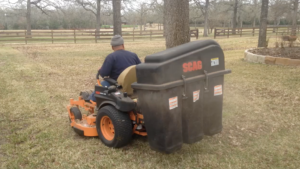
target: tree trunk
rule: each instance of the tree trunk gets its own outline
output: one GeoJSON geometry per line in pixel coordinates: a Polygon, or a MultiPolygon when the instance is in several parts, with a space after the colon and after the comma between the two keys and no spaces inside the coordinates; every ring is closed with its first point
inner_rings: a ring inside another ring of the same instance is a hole
{"type": "Polygon", "coordinates": [[[252,27],[255,28],[256,26],[256,17],[254,18],[253,19],[252,27]]]}
{"type": "Polygon", "coordinates": [[[121,0],[113,0],[113,14],[114,30],[114,35],[121,35],[122,37],[122,28],[121,13],[121,0]]]}
{"type": "Polygon", "coordinates": [[[276,27],[277,23],[276,19],[277,21],[276,16],[273,23],[273,31],[271,32],[275,33],[276,31],[276,27]]]}
{"type": "Polygon", "coordinates": [[[253,28],[257,27],[256,26],[256,20],[257,6],[257,0],[254,0],[254,6],[253,15],[254,13],[252,24],[253,28]]]}
{"type": "Polygon", "coordinates": [[[144,13],[143,15],[144,10],[144,6],[145,5],[141,4],[141,8],[140,11],[141,9],[140,14],[140,35],[142,35],[142,27],[144,23],[144,13]]]}
{"type": "Polygon", "coordinates": [[[240,17],[240,28],[244,27],[243,26],[243,19],[244,18],[240,17]]]}
{"type": "Polygon", "coordinates": [[[206,0],[205,7],[204,11],[205,9],[204,23],[204,28],[203,37],[208,37],[208,22],[209,8],[208,10],[209,4],[209,0],[206,0]]]}
{"type": "Polygon", "coordinates": [[[4,30],[7,30],[8,28],[6,18],[6,12],[4,15],[4,30]]]}
{"type": "Polygon", "coordinates": [[[232,22],[232,34],[236,34],[236,30],[237,24],[236,20],[237,18],[237,12],[238,4],[238,0],[235,0],[234,5],[234,10],[232,22]]]}
{"type": "Polygon", "coordinates": [[[167,26],[166,29],[166,48],[170,48],[186,43],[190,41],[190,37],[189,18],[189,0],[164,0],[165,20],[167,26]]]}
{"type": "Polygon", "coordinates": [[[140,25],[140,35],[142,35],[142,29],[143,25],[141,23],[140,25]]]}
{"type": "Polygon", "coordinates": [[[260,21],[259,37],[258,42],[258,47],[267,47],[267,42],[266,38],[267,34],[267,24],[268,8],[269,0],[262,0],[261,12],[260,21]]]}
{"type": "Polygon", "coordinates": [[[26,20],[26,24],[27,30],[26,34],[29,39],[31,36],[31,0],[27,0],[27,7],[26,20]]]}
{"type": "Polygon", "coordinates": [[[167,33],[166,32],[167,28],[166,21],[166,9],[165,11],[166,6],[164,5],[167,3],[164,3],[163,16],[163,35],[165,38],[167,33]]]}
{"type": "Polygon", "coordinates": [[[97,9],[96,16],[96,38],[99,39],[100,37],[100,14],[101,6],[100,1],[102,0],[97,0],[97,7],[96,11],[97,9]]]}
{"type": "Polygon", "coordinates": [[[297,29],[297,14],[299,2],[299,0],[293,0],[293,12],[292,27],[291,36],[296,36],[297,32],[296,33],[297,29]]]}

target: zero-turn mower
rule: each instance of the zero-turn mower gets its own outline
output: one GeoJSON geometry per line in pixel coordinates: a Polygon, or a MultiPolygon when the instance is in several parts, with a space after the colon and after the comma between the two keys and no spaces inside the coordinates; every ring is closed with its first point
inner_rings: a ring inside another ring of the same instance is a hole
{"type": "Polygon", "coordinates": [[[224,79],[224,75],[230,73],[230,70],[225,70],[224,59],[224,55],[220,46],[214,40],[207,40],[203,41],[196,41],[181,45],[146,57],[145,62],[136,66],[131,66],[124,70],[116,81],[112,79],[103,79],[109,82],[111,86],[107,87],[100,86],[99,78],[95,90],[96,103],[87,99],[91,92],[82,92],[77,101],[70,99],[70,105],[67,106],[71,126],[78,134],[91,137],[98,136],[103,143],[107,146],[117,148],[127,145],[130,141],[133,134],[147,136],[151,148],[160,152],[170,153],[181,148],[183,143],[191,144],[201,140],[204,135],[213,135],[221,132],[222,128],[222,112],[224,79]],[[87,111],[87,115],[81,113],[81,109],[87,111]]]}

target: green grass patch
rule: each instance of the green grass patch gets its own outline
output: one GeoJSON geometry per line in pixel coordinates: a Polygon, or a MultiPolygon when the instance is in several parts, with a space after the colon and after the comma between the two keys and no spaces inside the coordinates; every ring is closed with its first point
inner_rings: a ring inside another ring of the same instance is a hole
{"type": "MultiPolygon", "coordinates": [[[[226,69],[232,69],[232,74],[225,76],[223,118],[223,132],[212,137],[206,137],[200,142],[190,145],[184,145],[180,151],[167,155],[152,151],[149,146],[146,138],[140,137],[135,138],[130,145],[120,149],[112,149],[104,146],[98,138],[86,138],[78,136],[69,125],[66,107],[70,98],[77,98],[80,91],[92,89],[95,83],[95,74],[106,56],[112,52],[108,42],[99,43],[69,44],[41,44],[19,45],[8,44],[0,46],[0,146],[0,168],[157,168],[273,168],[298,168],[300,147],[298,143],[300,136],[299,130],[300,124],[300,68],[249,63],[243,60],[245,49],[257,46],[257,37],[217,39],[224,50],[226,69]]],[[[152,41],[126,41],[125,45],[126,49],[137,53],[142,60],[148,55],[165,49],[165,42],[159,39],[152,41]]],[[[276,41],[272,39],[269,43],[271,45],[276,41]]]]}

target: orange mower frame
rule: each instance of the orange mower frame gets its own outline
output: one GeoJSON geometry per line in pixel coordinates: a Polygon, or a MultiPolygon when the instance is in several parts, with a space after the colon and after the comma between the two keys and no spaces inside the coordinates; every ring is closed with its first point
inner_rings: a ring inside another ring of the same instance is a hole
{"type": "MultiPolygon", "coordinates": [[[[101,108],[101,107],[97,108],[97,106],[96,102],[90,101],[90,103],[85,101],[80,95],[78,99],[79,100],[70,99],[70,103],[67,107],[71,127],[78,133],[80,130],[79,134],[85,136],[90,137],[94,137],[98,136],[97,130],[96,127],[96,119],[97,113],[96,115],[95,110],[97,110],[101,108]],[[71,110],[73,107],[82,108],[87,112],[87,114],[83,114],[81,120],[77,120],[74,114],[71,110]]],[[[135,122],[134,123],[132,131],[132,134],[134,134],[142,136],[147,136],[147,132],[145,130],[143,131],[138,131],[136,130],[139,124],[143,124],[144,122],[144,117],[143,115],[139,113],[135,113],[131,111],[127,113],[131,121],[135,122]]],[[[102,120],[101,124],[104,125],[111,125],[103,127],[108,130],[112,130],[112,123],[104,123],[102,120]]],[[[111,139],[112,136],[110,134],[106,134],[107,138],[107,140],[111,139]]],[[[108,131],[104,131],[101,129],[104,134],[110,132],[108,131]]],[[[106,118],[107,122],[111,120],[106,118]]]]}

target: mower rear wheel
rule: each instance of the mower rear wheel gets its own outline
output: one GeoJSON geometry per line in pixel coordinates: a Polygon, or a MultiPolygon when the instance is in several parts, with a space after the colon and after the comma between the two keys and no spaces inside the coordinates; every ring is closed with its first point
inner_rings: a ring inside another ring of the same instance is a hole
{"type": "MultiPolygon", "coordinates": [[[[82,115],[80,109],[77,107],[72,107],[70,110],[71,114],[73,115],[75,120],[78,119],[78,120],[82,120],[82,115]]],[[[71,122],[70,116],[69,118],[70,122],[71,122]]]]}
{"type": "Polygon", "coordinates": [[[126,145],[131,141],[132,135],[132,123],[127,113],[120,112],[113,107],[111,106],[106,106],[102,108],[98,111],[98,112],[96,120],[96,126],[99,138],[106,146],[111,147],[118,148],[122,147],[126,145]]]}

